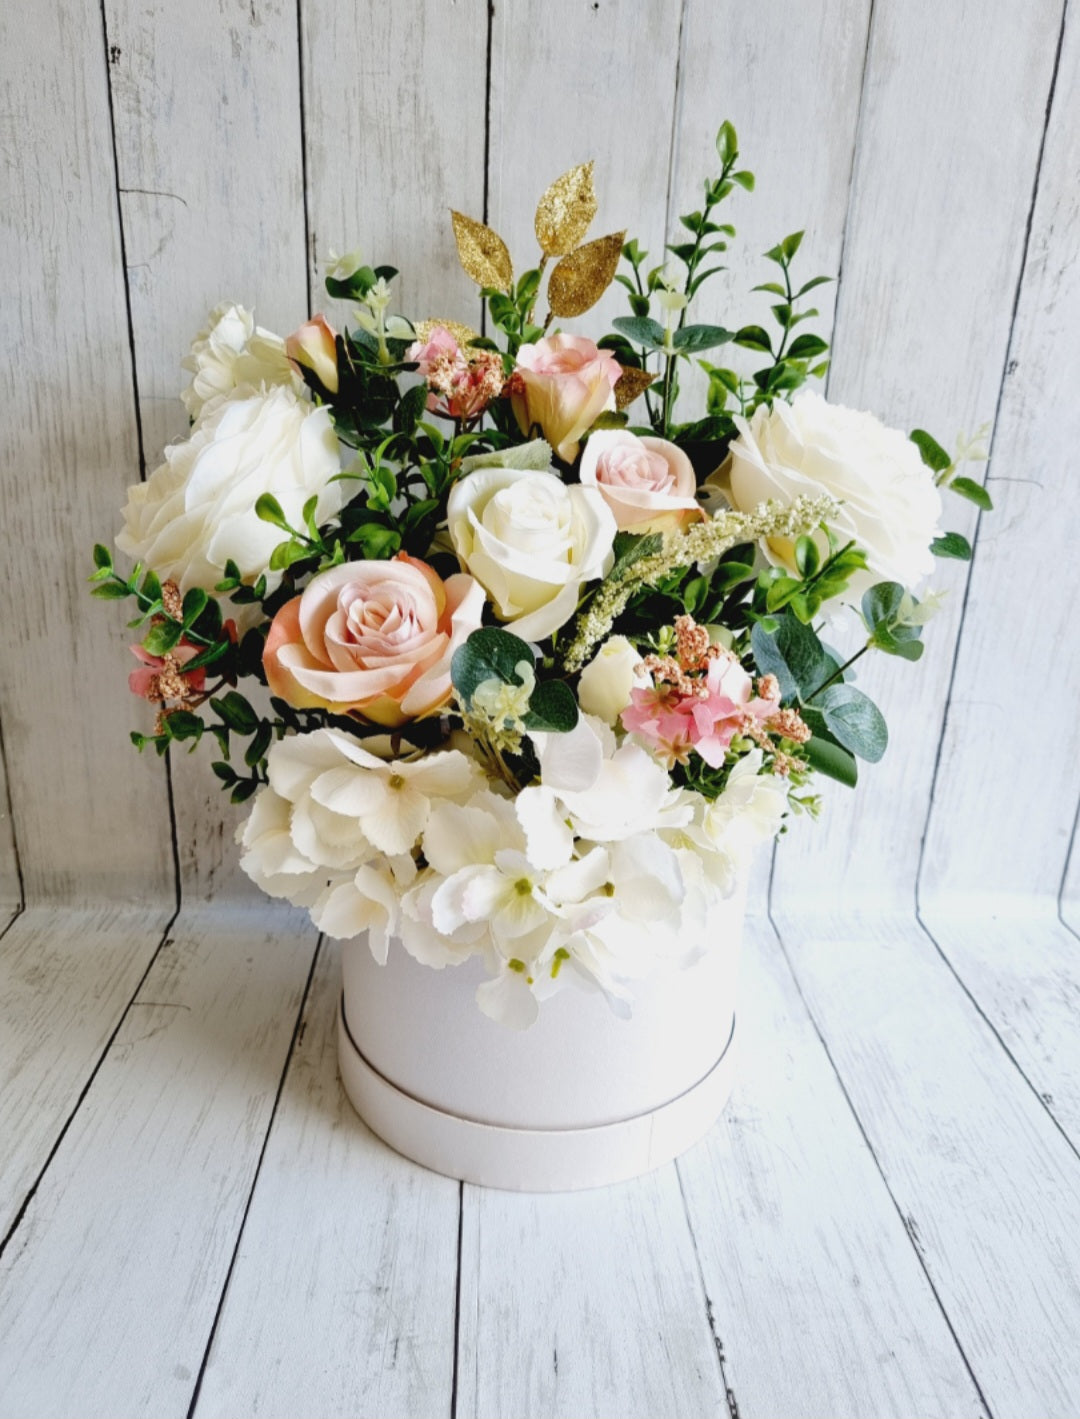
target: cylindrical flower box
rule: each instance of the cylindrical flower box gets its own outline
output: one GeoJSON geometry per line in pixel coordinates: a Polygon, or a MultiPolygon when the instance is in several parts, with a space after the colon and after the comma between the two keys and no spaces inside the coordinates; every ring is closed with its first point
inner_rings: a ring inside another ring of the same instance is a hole
{"type": "Polygon", "coordinates": [[[439,1173],[492,1187],[524,1191],[565,1191],[603,1185],[640,1175],[669,1161],[703,1137],[728,1101],[733,1075],[735,1000],[745,897],[741,892],[713,909],[709,943],[691,965],[662,967],[636,984],[630,1018],[617,1017],[601,993],[568,986],[542,1004],[537,1022],[520,1032],[487,1018],[476,1006],[475,991],[486,975],[479,958],[437,971],[418,963],[393,941],[385,966],[375,962],[363,937],[344,944],[339,1049],[341,1075],[347,1094],[364,1121],[396,1151],[439,1173]]]}

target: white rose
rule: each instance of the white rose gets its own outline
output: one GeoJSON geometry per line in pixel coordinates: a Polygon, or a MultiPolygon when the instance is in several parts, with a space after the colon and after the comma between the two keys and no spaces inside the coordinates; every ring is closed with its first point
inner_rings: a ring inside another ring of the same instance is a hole
{"type": "Polygon", "coordinates": [[[302,508],[312,496],[317,497],[315,522],[323,522],[340,511],[346,496],[346,483],[332,480],[340,470],[340,450],[327,408],[316,408],[289,389],[278,385],[254,396],[219,401],[184,440],[165,449],[165,461],[146,481],[130,488],[122,528],[115,541],[120,550],[178,583],[182,592],[195,585],[210,591],[221,580],[226,561],[232,558],[249,584],[265,573],[271,592],[281,581],[281,572],[268,570],[271,552],[285,537],[280,529],[259,519],[254,508],[261,493],[273,494],[292,526],[302,526],[302,508]]]}
{"type": "MultiPolygon", "coordinates": [[[[931,471],[925,466],[915,445],[902,433],[884,426],[873,415],[830,404],[815,393],[803,392],[790,405],[778,399],[771,409],[760,405],[749,422],[736,418],[741,435],[731,444],[730,499],[735,508],[748,512],[769,498],[788,504],[801,493],[814,498],[828,493],[841,504],[832,529],[845,542],[852,539],[867,553],[869,570],[855,573],[849,591],[856,597],[873,584],[886,579],[912,588],[931,572],[935,561],[929,547],[937,532],[943,505],[931,471]]],[[[792,542],[775,538],[768,540],[764,549],[772,562],[795,570],[792,542]]]]}
{"type": "Polygon", "coordinates": [[[614,517],[597,491],[563,483],[554,472],[484,467],[465,476],[452,489],[448,503],[449,534],[460,562],[490,593],[498,616],[517,634],[527,640],[541,640],[553,634],[574,615],[583,583],[601,577],[610,566],[616,528],[614,517]]]}
{"type": "Polygon", "coordinates": [[[593,660],[582,669],[578,690],[579,705],[584,712],[598,717],[613,726],[617,724],[621,713],[631,703],[631,691],[646,682],[635,674],[643,660],[626,636],[616,635],[608,638],[601,646],[593,660]]]}
{"type": "Polygon", "coordinates": [[[232,393],[239,385],[257,389],[263,385],[286,384],[300,390],[302,383],[286,356],[284,341],[271,332],[255,325],[252,312],[236,304],[222,302],[209,314],[207,326],[198,333],[181,367],[193,374],[192,383],[182,392],[181,397],[192,419],[198,420],[209,402],[232,393]]]}

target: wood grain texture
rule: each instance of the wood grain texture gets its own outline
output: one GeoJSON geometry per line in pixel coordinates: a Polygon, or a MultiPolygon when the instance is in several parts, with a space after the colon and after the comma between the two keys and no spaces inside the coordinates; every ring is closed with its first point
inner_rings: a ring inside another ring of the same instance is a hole
{"type": "Polygon", "coordinates": [[[334,944],[323,942],[297,1045],[262,1164],[195,1410],[198,1419],[249,1414],[349,1417],[434,1414],[444,1411],[452,1383],[459,1185],[408,1163],[373,1136],[354,1113],[339,1084],[337,1072],[337,1012],[340,995],[340,956],[334,944]]]}
{"type": "Polygon", "coordinates": [[[138,455],[100,8],[86,0],[62,0],[45,7],[13,0],[0,10],[0,308],[8,356],[0,373],[0,470],[6,572],[18,612],[0,617],[0,705],[10,790],[28,900],[76,902],[91,896],[148,901],[167,898],[172,877],[165,784],[160,763],[135,759],[123,726],[130,712],[119,608],[92,603],[86,583],[92,543],[109,535],[128,482],[138,473],[138,455]]]}
{"type": "Polygon", "coordinates": [[[1058,916],[1053,903],[1005,899],[998,915],[976,907],[971,899],[948,898],[945,907],[934,904],[923,910],[922,921],[940,950],[1046,1106],[1080,1153],[1080,939],[1058,916]]]}
{"type": "Polygon", "coordinates": [[[17,845],[15,836],[2,735],[0,732],[0,919],[24,905],[17,845]]]}
{"type": "MultiPolygon", "coordinates": [[[[179,362],[213,306],[227,299],[254,309],[260,324],[286,335],[307,317],[297,12],[294,0],[199,0],[181,7],[142,4],[135,0],[106,0],[119,173],[144,450],[149,470],[158,464],[164,444],[185,436],[189,422],[178,393],[189,378],[179,362]]],[[[232,834],[239,815],[208,768],[212,755],[203,751],[189,759],[184,752],[172,755],[177,846],[183,886],[193,901],[209,901],[222,894],[254,897],[247,881],[237,870],[232,834]]]]}
{"type": "MultiPolygon", "coordinates": [[[[517,273],[536,266],[540,255],[533,225],[536,203],[552,180],[576,164],[596,159],[594,178],[599,206],[588,240],[624,229],[659,259],[663,244],[670,147],[678,67],[680,6],[660,0],[515,0],[495,6],[492,40],[489,222],[507,242],[517,273]]],[[[564,324],[575,332],[597,337],[609,329],[612,316],[629,314],[622,287],[612,286],[590,312],[564,324]]],[[[536,314],[547,313],[543,293],[536,314]]]]}
{"type": "Polygon", "coordinates": [[[1080,261],[1080,185],[1080,20],[1074,8],[1066,25],[1055,88],[987,484],[995,500],[995,512],[982,516],[928,830],[920,887],[922,900],[986,893],[1057,899],[1066,864],[1080,793],[1080,719],[1068,713],[1051,733],[1025,733],[1021,761],[1010,772],[1009,759],[1015,754],[1016,698],[1026,681],[1046,679],[1056,703],[1075,705],[1080,699],[1080,656],[1076,652],[1075,606],[1080,596],[1080,573],[1075,554],[1075,520],[1066,513],[1076,486],[1076,450],[1080,443],[1080,406],[1074,393],[1080,380],[1080,261]],[[1054,581],[1051,594],[1022,592],[1023,578],[1044,575],[1051,568],[1054,581]]]}
{"type": "MultiPolygon", "coordinates": [[[[728,269],[705,284],[693,307],[693,319],[720,324],[733,331],[748,323],[767,324],[775,298],[751,289],[778,274],[761,255],[791,231],[806,229],[795,275],[838,275],[855,144],[870,8],[868,0],[818,0],[796,6],[758,6],[751,24],[738,0],[686,0],[671,183],[669,241],[685,239],[678,215],[702,208],[701,181],[719,171],[714,139],[721,120],[730,119],[738,132],[742,164],[755,172],[756,184],[752,195],[735,188],[719,219],[736,225],[737,235],[717,261],[728,269]]],[[[682,418],[692,418],[704,397],[706,381],[691,364],[680,369],[682,418]]],[[[821,317],[804,327],[830,338],[836,285],[817,287],[812,297],[821,317]]],[[[762,364],[761,356],[727,345],[704,358],[749,373],[762,364]]]]}
{"type": "MultiPolygon", "coordinates": [[[[920,0],[882,0],[875,5],[839,294],[829,395],[834,401],[873,410],[897,428],[928,427],[945,443],[993,418],[1002,377],[1061,16],[1061,0],[992,0],[977,11],[920,0]]],[[[785,906],[824,898],[885,907],[910,903],[962,605],[965,573],[960,563],[943,563],[933,581],[951,593],[945,608],[927,630],[927,653],[916,668],[878,656],[861,661],[859,683],[883,708],[892,739],[883,764],[866,769],[856,795],[832,794],[823,828],[779,856],[774,891],[785,906]]],[[[945,525],[970,533],[975,510],[953,496],[945,525]]]]}
{"type": "Polygon", "coordinates": [[[211,913],[188,912],[180,919],[129,1011],[0,1265],[0,1413],[7,1415],[185,1415],[218,1304],[293,1033],[316,939],[295,914],[258,918],[219,907],[211,913]]]}
{"type": "Polygon", "coordinates": [[[741,1414],[820,1416],[968,1416],[982,1412],[980,1399],[910,1241],[809,1018],[770,925],[764,921],[749,932],[743,962],[738,1021],[739,1083],[724,1117],[705,1141],[677,1162],[725,1365],[726,1381],[741,1414]]]}
{"type": "Polygon", "coordinates": [[[545,1196],[503,1193],[465,1186],[463,1200],[456,1415],[600,1416],[609,1415],[727,1416],[728,1412],[718,1358],[674,1164],[631,1183],[583,1193],[545,1196]]]}
{"type": "Polygon", "coordinates": [[[1074,1341],[1080,1322],[1080,1161],[921,930],[907,919],[876,916],[815,917],[804,913],[783,915],[776,924],[804,998],[991,1413],[1066,1416],[1074,1412],[1080,1385],[1080,1357],[1074,1341]],[[1023,1343],[1017,1344],[1017,1317],[1023,1317],[1023,1343]]]}
{"type": "Polygon", "coordinates": [[[480,308],[477,290],[458,265],[450,225],[450,207],[481,217],[484,191],[487,6],[483,0],[398,0],[395,4],[342,5],[330,0],[306,0],[302,8],[305,103],[313,301],[316,309],[326,306],[322,266],[331,250],[341,253],[359,247],[372,264],[391,263],[400,270],[394,307],[412,319],[443,317],[479,326],[480,308]]]}
{"type": "Polygon", "coordinates": [[[167,913],[101,908],[72,911],[37,906],[20,915],[0,939],[0,1139],[0,1238],[4,1237],[43,1167],[162,939],[167,913]]]}

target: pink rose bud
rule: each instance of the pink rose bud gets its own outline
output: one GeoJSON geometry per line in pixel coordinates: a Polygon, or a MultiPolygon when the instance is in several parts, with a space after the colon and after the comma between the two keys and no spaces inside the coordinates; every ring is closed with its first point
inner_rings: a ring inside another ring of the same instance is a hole
{"type": "Polygon", "coordinates": [[[336,334],[323,315],[319,314],[302,325],[285,340],[286,355],[299,367],[311,370],[329,393],[337,394],[339,387],[336,341],[336,334]]]}
{"type": "Polygon", "coordinates": [[[586,338],[562,333],[521,347],[509,386],[513,411],[522,431],[527,434],[537,425],[560,459],[569,464],[576,459],[582,438],[603,411],[615,409],[614,388],[623,371],[613,355],[586,338]]]}

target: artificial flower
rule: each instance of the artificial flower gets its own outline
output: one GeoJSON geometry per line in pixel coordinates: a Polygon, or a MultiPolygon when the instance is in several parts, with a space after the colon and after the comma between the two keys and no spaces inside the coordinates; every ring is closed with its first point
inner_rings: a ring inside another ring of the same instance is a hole
{"type": "Polygon", "coordinates": [[[205,667],[199,667],[186,673],[184,666],[198,655],[202,649],[183,637],[165,657],[150,654],[141,644],[133,644],[129,648],[141,666],[130,672],[128,684],[132,693],[152,703],[160,703],[168,699],[184,699],[200,693],[205,686],[205,667]]]}
{"type": "Polygon", "coordinates": [[[418,362],[419,372],[429,385],[427,409],[467,422],[476,417],[503,390],[504,378],[501,356],[496,351],[463,347],[446,326],[435,325],[424,342],[415,341],[406,354],[407,360],[418,362]]]}
{"type": "Polygon", "coordinates": [[[470,473],[455,483],[448,500],[448,532],[459,561],[490,593],[497,616],[525,640],[539,640],[553,634],[573,616],[584,584],[603,575],[611,564],[616,526],[611,513],[596,490],[566,485],[555,473],[485,466],[470,473]]]}
{"type": "MultiPolygon", "coordinates": [[[[934,568],[930,545],[939,531],[942,503],[931,470],[925,465],[915,444],[899,431],[887,427],[872,415],[829,403],[815,392],[798,393],[790,404],[780,400],[759,406],[750,420],[735,417],[740,434],[730,447],[730,462],[724,470],[730,501],[738,510],[749,511],[768,499],[790,504],[797,496],[831,495],[839,506],[828,522],[842,543],[853,541],[867,554],[867,569],[853,574],[848,592],[856,598],[875,582],[892,580],[909,589],[917,586],[934,568]]],[[[793,540],[770,536],[761,543],[770,561],[796,572],[793,540]]],[[[823,554],[828,554],[824,536],[817,534],[823,554]]]]}
{"type": "Polygon", "coordinates": [[[300,383],[286,355],[284,340],[270,331],[255,325],[253,313],[234,303],[221,303],[210,312],[207,325],[197,335],[181,365],[194,376],[191,383],[180,395],[192,420],[198,420],[207,405],[218,398],[230,396],[240,387],[256,390],[266,385],[281,384],[299,389],[300,383]]]}
{"type": "Polygon", "coordinates": [[[351,713],[392,728],[445,707],[451,695],[450,663],[455,650],[480,623],[484,602],[483,588],[470,576],[456,573],[444,581],[425,563],[402,553],[392,560],[344,563],[312,578],[304,592],[281,607],[270,628],[262,660],[271,690],[299,708],[325,708],[339,714],[351,713]]]}
{"type": "Polygon", "coordinates": [[[615,409],[614,388],[623,371],[612,353],[599,349],[593,341],[581,336],[560,333],[520,347],[510,387],[512,408],[520,428],[526,435],[537,425],[562,461],[570,463],[576,459],[581,440],[602,412],[615,409]]]}
{"type": "MultiPolygon", "coordinates": [[[[254,508],[261,494],[273,494],[291,525],[302,526],[304,504],[315,497],[314,519],[324,524],[340,510],[346,495],[344,482],[335,481],[340,469],[339,446],[327,408],[315,408],[288,386],[272,386],[257,394],[218,400],[205,413],[188,438],[165,449],[165,462],[144,482],[130,487],[116,546],[133,558],[153,568],[161,579],[174,580],[182,593],[195,586],[211,591],[222,578],[227,560],[235,561],[245,582],[252,583],[264,575],[268,592],[279,586],[282,573],[269,567],[272,551],[283,539],[280,529],[260,519],[254,508]]],[[[252,607],[238,609],[237,619],[251,621],[252,607]]]]}
{"type": "Polygon", "coordinates": [[[620,634],[609,637],[601,644],[594,657],[582,670],[578,686],[579,707],[587,714],[596,716],[609,725],[617,724],[622,711],[630,704],[633,689],[641,683],[638,673],[643,659],[628,639],[620,634]]]}
{"type": "Polygon", "coordinates": [[[612,511],[619,528],[639,534],[680,529],[705,515],[696,498],[696,478],[689,457],[671,441],[650,436],[640,437],[624,429],[597,430],[589,436],[580,464],[580,480],[583,485],[597,488],[612,511]]]}
{"type": "Polygon", "coordinates": [[[285,353],[297,368],[311,370],[328,393],[337,394],[339,387],[336,334],[323,315],[319,314],[303,324],[285,340],[285,353]]]}

